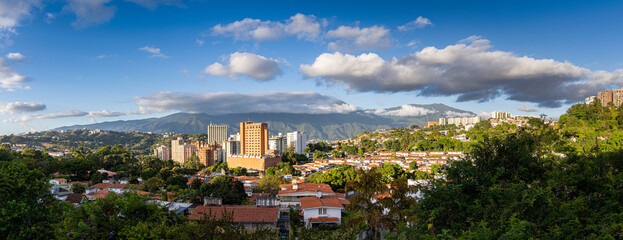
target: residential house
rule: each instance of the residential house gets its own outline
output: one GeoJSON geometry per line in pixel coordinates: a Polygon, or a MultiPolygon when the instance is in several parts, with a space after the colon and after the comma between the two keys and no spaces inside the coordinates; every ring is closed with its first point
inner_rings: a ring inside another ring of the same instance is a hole
{"type": "Polygon", "coordinates": [[[241,226],[247,229],[270,228],[277,228],[280,212],[278,207],[260,207],[253,205],[245,205],[241,206],[200,206],[194,209],[188,219],[198,221],[207,216],[209,216],[220,219],[227,214],[231,214],[234,225],[241,226]]]}

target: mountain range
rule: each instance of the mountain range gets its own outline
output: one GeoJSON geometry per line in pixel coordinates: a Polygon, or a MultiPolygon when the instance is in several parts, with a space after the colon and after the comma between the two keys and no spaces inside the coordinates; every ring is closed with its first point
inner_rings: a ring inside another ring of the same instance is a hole
{"type": "Polygon", "coordinates": [[[410,104],[392,108],[369,110],[361,110],[344,114],[338,113],[315,114],[297,113],[236,113],[220,115],[211,115],[204,113],[177,113],[162,117],[134,120],[123,120],[82,125],[67,126],[53,129],[55,131],[77,129],[98,129],[116,131],[132,131],[162,133],[182,133],[191,134],[206,133],[208,124],[228,124],[228,134],[239,132],[239,123],[243,121],[262,122],[268,123],[270,134],[291,132],[296,130],[306,133],[309,139],[324,140],[336,140],[349,138],[365,131],[374,131],[378,129],[387,129],[395,127],[406,127],[416,124],[420,126],[426,126],[428,121],[437,121],[442,117],[458,117],[477,116],[473,112],[457,109],[441,104],[410,104]]]}

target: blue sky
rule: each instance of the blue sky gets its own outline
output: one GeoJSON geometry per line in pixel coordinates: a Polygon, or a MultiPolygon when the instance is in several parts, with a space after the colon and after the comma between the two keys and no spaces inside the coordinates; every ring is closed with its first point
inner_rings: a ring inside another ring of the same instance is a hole
{"type": "Polygon", "coordinates": [[[405,107],[389,113],[381,109],[409,104],[441,103],[473,112],[507,111],[519,115],[536,115],[543,113],[553,117],[563,114],[568,107],[605,88],[620,88],[623,77],[623,30],[623,3],[618,1],[294,1],[194,1],[172,0],[0,0],[0,134],[40,131],[67,125],[164,116],[178,111],[216,114],[257,111],[304,112],[318,113],[366,110],[381,114],[419,115],[428,113],[423,109],[405,107]]]}

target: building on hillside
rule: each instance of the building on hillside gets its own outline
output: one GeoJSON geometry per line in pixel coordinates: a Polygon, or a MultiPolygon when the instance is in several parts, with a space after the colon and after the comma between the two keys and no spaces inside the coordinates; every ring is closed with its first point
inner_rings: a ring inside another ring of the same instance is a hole
{"type": "Polygon", "coordinates": [[[590,97],[585,98],[585,104],[588,105],[593,103],[597,98],[597,96],[588,96],[590,97]]]}
{"type": "Polygon", "coordinates": [[[228,161],[228,157],[233,155],[237,155],[240,154],[240,134],[236,134],[234,135],[230,135],[230,136],[227,140],[222,143],[223,155],[223,161],[226,162],[228,161]]]}
{"type": "Polygon", "coordinates": [[[229,169],[238,167],[245,168],[249,170],[255,170],[263,172],[268,168],[276,166],[281,161],[281,157],[275,156],[269,156],[263,155],[265,156],[255,155],[230,155],[227,158],[228,167],[231,168],[229,169]]]}
{"type": "Polygon", "coordinates": [[[302,154],[307,147],[307,135],[298,131],[293,131],[295,132],[287,133],[287,147],[294,147],[294,152],[298,154],[302,154]]]}
{"type": "Polygon", "coordinates": [[[505,112],[495,111],[491,113],[491,118],[496,119],[508,119],[513,117],[512,114],[505,112]]]}
{"type": "Polygon", "coordinates": [[[214,142],[221,142],[227,140],[227,130],[228,126],[226,125],[221,125],[210,124],[207,128],[207,142],[211,143],[214,142]]]}
{"type": "Polygon", "coordinates": [[[438,121],[428,121],[427,123],[429,124],[426,126],[430,127],[435,126],[439,126],[440,124],[440,122],[438,121]]]}
{"type": "Polygon", "coordinates": [[[304,183],[298,183],[296,182],[292,184],[284,184],[280,185],[280,191],[278,192],[278,196],[280,200],[280,206],[283,211],[288,211],[291,206],[294,209],[300,209],[301,205],[301,198],[313,196],[313,197],[322,196],[328,197],[335,196],[335,193],[328,184],[304,183]]]}
{"type": "Polygon", "coordinates": [[[273,229],[277,227],[280,212],[278,207],[259,207],[255,205],[245,205],[241,206],[200,206],[194,209],[188,219],[191,220],[199,221],[209,215],[217,219],[221,219],[226,213],[231,214],[234,225],[243,227],[250,230],[255,229],[269,228],[273,229]]]}
{"type": "Polygon", "coordinates": [[[266,155],[268,148],[268,125],[265,123],[241,122],[240,125],[240,136],[241,148],[240,155],[266,155]]]}
{"type": "Polygon", "coordinates": [[[162,145],[154,149],[154,156],[164,161],[171,160],[171,152],[170,148],[164,145],[162,145]]]}
{"type": "Polygon", "coordinates": [[[201,163],[207,167],[213,165],[217,162],[222,162],[222,153],[220,144],[216,142],[205,142],[199,141],[194,143],[197,147],[197,155],[201,163]]]}
{"type": "Polygon", "coordinates": [[[287,148],[287,137],[279,133],[278,135],[274,135],[269,138],[269,144],[268,142],[269,148],[269,150],[273,150],[279,153],[280,154],[284,152],[287,148]]]}
{"type": "Polygon", "coordinates": [[[466,117],[446,118],[440,118],[439,121],[439,125],[448,125],[453,124],[457,126],[464,126],[473,125],[479,122],[480,120],[478,116],[473,116],[475,117],[466,117]]]}
{"type": "Polygon", "coordinates": [[[171,148],[171,159],[176,162],[182,164],[184,164],[187,158],[189,158],[193,153],[196,154],[197,152],[197,147],[185,141],[182,137],[178,137],[177,139],[173,140],[172,139],[171,148]]]}
{"type": "Polygon", "coordinates": [[[319,196],[314,196],[304,197],[300,198],[300,207],[303,212],[303,216],[306,228],[315,228],[322,224],[337,225],[341,224],[341,216],[344,209],[343,203],[335,196],[322,196],[322,192],[318,190],[319,196]]]}
{"type": "Polygon", "coordinates": [[[599,91],[597,95],[597,99],[602,103],[602,106],[606,106],[610,103],[614,103],[612,104],[617,107],[622,105],[623,103],[623,88],[619,89],[616,89],[612,90],[606,89],[603,91],[599,91]]]}

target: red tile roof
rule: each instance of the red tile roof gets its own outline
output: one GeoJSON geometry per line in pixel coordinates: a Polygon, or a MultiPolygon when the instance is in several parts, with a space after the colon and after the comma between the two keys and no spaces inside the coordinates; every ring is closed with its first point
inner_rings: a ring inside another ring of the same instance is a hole
{"type": "Polygon", "coordinates": [[[339,219],[336,217],[322,217],[318,218],[310,218],[307,220],[311,223],[331,222],[339,222],[339,219]]]}
{"type": "Polygon", "coordinates": [[[80,204],[83,198],[83,194],[71,193],[69,194],[68,194],[65,200],[66,201],[67,201],[74,204],[80,204]]]}
{"type": "Polygon", "coordinates": [[[277,223],[279,216],[279,207],[258,207],[254,205],[246,205],[242,206],[200,206],[194,209],[188,219],[195,220],[200,220],[206,215],[210,214],[214,216],[219,219],[223,216],[224,212],[226,212],[233,215],[233,222],[242,223],[255,223],[259,222],[270,223],[277,223]]]}
{"type": "Polygon", "coordinates": [[[104,198],[111,192],[107,190],[101,190],[94,194],[87,195],[87,196],[97,198],[104,198]]]}
{"type": "Polygon", "coordinates": [[[280,189],[285,188],[283,187],[287,188],[285,190],[281,190],[279,191],[279,195],[292,193],[299,192],[308,192],[315,193],[317,189],[323,192],[323,194],[329,194],[333,195],[334,193],[330,186],[327,184],[305,183],[297,183],[298,190],[294,190],[293,187],[296,184],[284,184],[280,185],[280,189]]]}
{"type": "Polygon", "coordinates": [[[107,188],[112,185],[114,184],[111,183],[99,183],[95,184],[88,188],[100,188],[102,189],[107,188]]]}
{"type": "Polygon", "coordinates": [[[301,199],[301,209],[324,207],[343,208],[343,206],[339,199],[335,197],[324,197],[320,198],[314,197],[304,197],[302,198],[301,199]]]}

